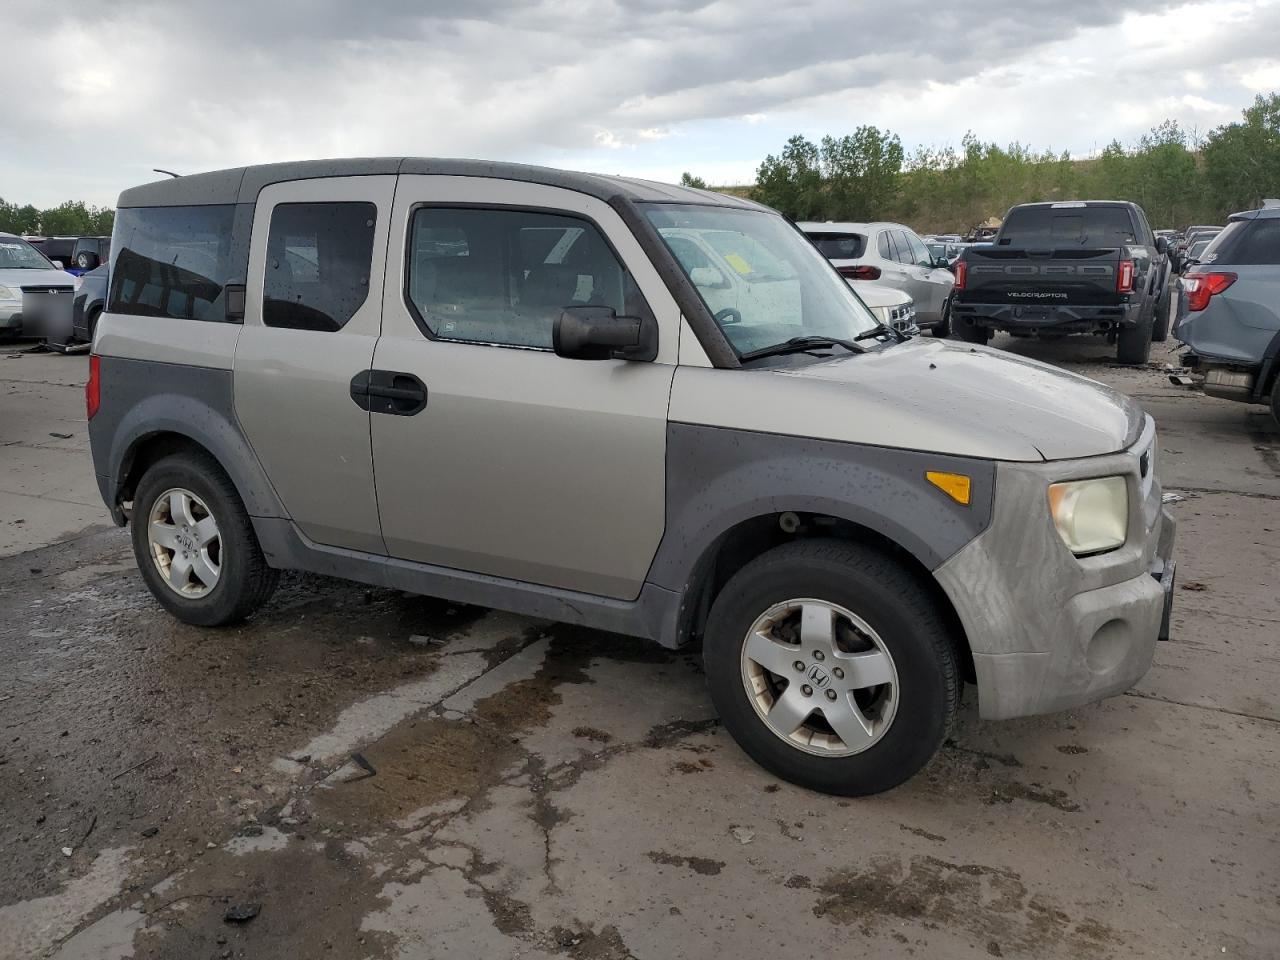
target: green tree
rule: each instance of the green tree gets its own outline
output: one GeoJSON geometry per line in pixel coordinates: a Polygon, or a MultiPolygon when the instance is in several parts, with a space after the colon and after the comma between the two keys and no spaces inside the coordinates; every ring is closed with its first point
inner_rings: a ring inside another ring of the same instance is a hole
{"type": "Polygon", "coordinates": [[[688,172],[681,173],[680,182],[681,186],[689,187],[699,189],[708,189],[707,183],[703,178],[694,175],[688,172]]]}
{"type": "Polygon", "coordinates": [[[1263,198],[1280,196],[1280,93],[1273,93],[1266,97],[1258,96],[1253,105],[1243,111],[1243,120],[1219,128],[1208,135],[1202,152],[1206,185],[1218,211],[1224,213],[1256,207],[1263,198]]]}
{"type": "Polygon", "coordinates": [[[822,215],[823,188],[819,148],[799,134],[789,138],[779,156],[768,155],[758,168],[756,186],[752,193],[753,198],[780,211],[794,220],[814,219],[822,215]]]}
{"type": "Polygon", "coordinates": [[[866,220],[891,206],[897,194],[905,154],[897,135],[869,126],[860,126],[853,134],[838,138],[824,137],[818,150],[824,190],[823,212],[827,218],[841,220],[866,220]]]}
{"type": "Polygon", "coordinates": [[[34,234],[38,232],[40,219],[40,212],[32,205],[19,206],[0,199],[0,231],[17,234],[34,234]]]}

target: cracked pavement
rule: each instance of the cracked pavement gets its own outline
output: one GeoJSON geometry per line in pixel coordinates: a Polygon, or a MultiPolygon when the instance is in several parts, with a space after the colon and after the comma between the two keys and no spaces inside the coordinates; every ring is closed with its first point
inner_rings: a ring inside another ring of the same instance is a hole
{"type": "Polygon", "coordinates": [[[530,957],[534,958],[819,957],[834,950],[880,957],[1277,957],[1280,948],[1280,436],[1262,411],[1172,387],[1157,370],[1123,370],[1106,363],[1107,347],[1087,341],[1000,341],[996,344],[1083,371],[1135,395],[1159,421],[1162,481],[1179,500],[1179,584],[1171,642],[1159,646],[1152,671],[1127,695],[1056,716],[983,724],[970,686],[952,739],[917,779],[886,795],[858,800],[824,797],[778,782],[748,761],[715,722],[696,652],[316,577],[290,575],[260,616],[236,629],[208,632],[175,623],[152,602],[135,570],[127,539],[94,504],[80,397],[84,357],[0,355],[0,636],[0,959],[530,957]],[[258,907],[251,920],[224,920],[230,907],[258,907]]]}

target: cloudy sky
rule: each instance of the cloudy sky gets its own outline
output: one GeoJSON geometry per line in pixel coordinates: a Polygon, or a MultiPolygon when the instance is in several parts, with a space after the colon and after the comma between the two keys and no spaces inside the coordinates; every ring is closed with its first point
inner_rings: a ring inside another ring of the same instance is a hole
{"type": "Polygon", "coordinates": [[[815,139],[868,123],[894,130],[907,146],[956,144],[967,130],[1003,143],[1013,140],[1084,156],[1116,137],[1128,142],[1167,116],[1202,132],[1235,118],[1257,93],[1280,90],[1280,1],[1052,0],[542,0],[189,0],[54,4],[0,0],[5,39],[0,100],[0,198],[46,207],[73,198],[110,206],[122,188],[157,178],[152,167],[191,172],[256,162],[322,157],[414,154],[513,160],[671,180],[687,169],[714,183],[752,183],[757,163],[797,131],[815,139]]]}

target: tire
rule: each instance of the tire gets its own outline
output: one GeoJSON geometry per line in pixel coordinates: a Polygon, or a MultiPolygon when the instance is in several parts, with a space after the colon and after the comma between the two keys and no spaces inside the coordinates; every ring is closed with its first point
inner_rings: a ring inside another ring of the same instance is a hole
{"type": "Polygon", "coordinates": [[[1270,410],[1278,428],[1280,425],[1280,372],[1274,376],[1270,399],[1270,410]]]}
{"type": "Polygon", "coordinates": [[[952,327],[950,315],[951,309],[951,298],[948,297],[943,306],[940,320],[931,330],[932,336],[936,338],[945,338],[950,335],[952,327]]]}
{"type": "Polygon", "coordinates": [[[78,269],[85,270],[91,269],[90,264],[90,259],[88,254],[82,253],[76,256],[76,265],[78,269]]]}
{"type": "Polygon", "coordinates": [[[279,573],[267,565],[246,511],[231,480],[211,456],[197,452],[182,452],[165,457],[146,469],[136,488],[130,533],[139,570],[156,600],[177,619],[196,626],[216,627],[234,623],[249,617],[265,603],[277,585],[279,573]],[[161,554],[167,555],[169,578],[162,571],[161,554]],[[189,504],[185,512],[178,507],[184,495],[189,504]],[[203,539],[212,531],[217,541],[203,539]]]}
{"type": "Polygon", "coordinates": [[[974,324],[961,322],[955,325],[955,331],[961,341],[970,343],[985,344],[991,339],[992,331],[988,328],[974,324]]]}
{"type": "Polygon", "coordinates": [[[929,761],[944,739],[957,711],[961,687],[955,648],[940,611],[922,583],[899,563],[865,546],[834,540],[817,539],[794,542],[775,548],[746,565],[731,578],[714,601],[705,630],[703,654],[710,695],[724,725],[743,750],[765,769],[792,783],[826,793],[856,797],[883,792],[909,779],[929,761]],[[859,670],[865,679],[892,676],[892,681],[858,691],[857,713],[844,700],[859,670]],[[805,627],[795,645],[778,642],[776,630],[794,638],[797,623],[809,623],[807,612],[788,612],[799,600],[801,611],[813,607],[815,628],[805,627]],[[774,728],[789,729],[790,723],[765,717],[803,715],[812,709],[789,739],[774,728]],[[763,669],[747,652],[754,651],[777,666],[778,672],[763,669]],[[825,657],[819,644],[832,635],[841,636],[841,650],[827,642],[825,657]],[[815,713],[830,710],[831,725],[815,713]],[[855,734],[846,740],[837,729],[852,729],[855,734]],[[847,614],[861,621],[857,634],[847,614]],[[768,635],[761,632],[761,623],[771,624],[768,635]]]}
{"type": "Polygon", "coordinates": [[[1121,329],[1117,337],[1117,362],[1126,365],[1143,365],[1149,361],[1153,332],[1153,311],[1148,311],[1135,325],[1121,329]]]}
{"type": "Polygon", "coordinates": [[[88,342],[92,343],[96,331],[96,327],[102,312],[100,308],[87,315],[85,326],[87,333],[87,338],[88,342]]]}
{"type": "Polygon", "coordinates": [[[1167,341],[1170,332],[1171,320],[1171,291],[1166,288],[1161,291],[1156,304],[1151,339],[1154,343],[1162,343],[1167,341]]]}

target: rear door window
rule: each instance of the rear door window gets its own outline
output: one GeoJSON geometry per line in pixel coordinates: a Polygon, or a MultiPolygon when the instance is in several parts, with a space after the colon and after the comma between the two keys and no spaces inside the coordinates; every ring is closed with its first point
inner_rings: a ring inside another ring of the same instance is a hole
{"type": "Polygon", "coordinates": [[[883,231],[879,234],[878,241],[878,251],[882,259],[893,261],[897,261],[897,249],[890,231],[883,231]]]}
{"type": "Polygon", "coordinates": [[[265,326],[325,332],[337,332],[353,317],[368,297],[377,206],[367,202],[280,203],[272,211],[268,240],[262,314],[265,326]]]}
{"type": "Polygon", "coordinates": [[[1259,218],[1246,221],[1234,221],[1215,237],[1200,257],[1201,262],[1240,265],[1280,265],[1280,218],[1259,218]]]}
{"type": "Polygon", "coordinates": [[[232,241],[233,205],[119,208],[115,222],[116,249],[110,272],[107,312],[120,314],[211,321],[225,321],[222,292],[232,273],[232,241]]]}
{"type": "Polygon", "coordinates": [[[855,259],[862,257],[866,249],[866,236],[858,233],[829,233],[823,232],[806,234],[824,256],[832,260],[855,259]]]}

